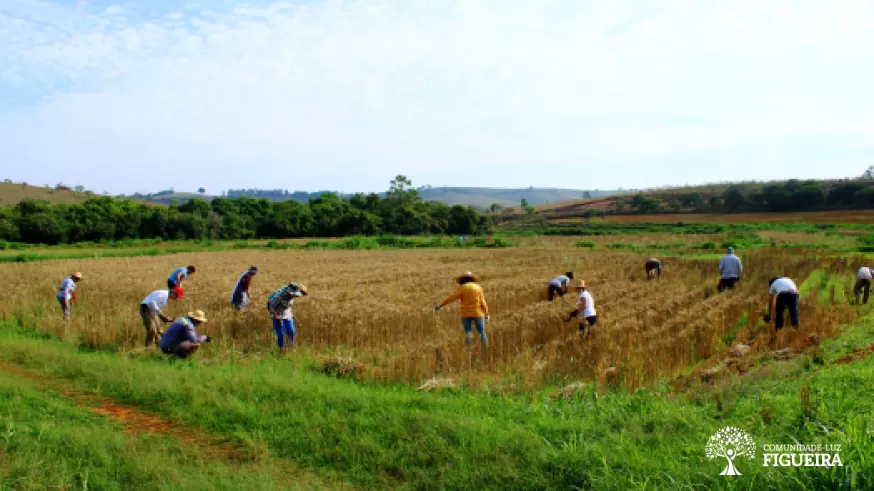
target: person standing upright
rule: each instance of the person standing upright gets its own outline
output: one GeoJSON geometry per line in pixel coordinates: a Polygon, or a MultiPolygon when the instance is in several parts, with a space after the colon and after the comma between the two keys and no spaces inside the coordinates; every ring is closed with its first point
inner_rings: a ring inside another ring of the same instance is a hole
{"type": "Polygon", "coordinates": [[[240,310],[244,309],[249,305],[250,301],[249,289],[253,278],[258,272],[258,268],[253,265],[246,272],[241,275],[236,284],[231,298],[231,302],[235,310],[240,310]]]}
{"type": "Polygon", "coordinates": [[[182,281],[192,274],[196,272],[195,266],[191,265],[185,267],[180,267],[173,271],[169,277],[167,281],[167,285],[169,290],[171,290],[178,286],[182,287],[181,286],[182,281]]]}
{"type": "Polygon", "coordinates": [[[720,280],[718,286],[718,291],[722,292],[727,289],[733,289],[741,276],[743,269],[741,261],[734,253],[734,247],[728,247],[726,255],[721,258],[719,265],[720,280]]]}
{"type": "Polygon", "coordinates": [[[57,296],[65,321],[70,320],[72,302],[77,301],[76,290],[77,284],[82,278],[82,274],[79,272],[74,272],[63,280],[62,279],[57,296]]]}
{"type": "Polygon", "coordinates": [[[475,325],[480,337],[483,353],[487,352],[487,337],[484,324],[489,320],[489,311],[482,289],[478,284],[479,278],[471,272],[467,272],[455,278],[459,286],[450,296],[434,307],[435,313],[443,307],[456,301],[461,301],[461,315],[462,325],[465,331],[465,345],[470,346],[473,326],[475,325]]]}
{"type": "Polygon", "coordinates": [[[868,302],[872,279],[872,268],[868,267],[861,267],[857,272],[855,285],[854,286],[854,296],[856,305],[860,305],[860,297],[862,297],[862,304],[867,304],[868,302]]]}

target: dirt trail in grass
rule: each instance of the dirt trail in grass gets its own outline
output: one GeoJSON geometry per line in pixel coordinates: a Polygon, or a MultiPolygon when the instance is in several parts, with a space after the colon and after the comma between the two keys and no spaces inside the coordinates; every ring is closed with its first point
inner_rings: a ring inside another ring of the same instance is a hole
{"type": "Polygon", "coordinates": [[[865,358],[874,355],[874,343],[870,347],[866,348],[855,349],[854,351],[838,359],[833,362],[835,364],[845,364],[864,359],[865,358]]]}
{"type": "Polygon", "coordinates": [[[42,387],[54,390],[76,402],[77,406],[89,409],[94,413],[105,417],[122,425],[126,433],[134,435],[141,434],[152,434],[167,435],[197,446],[203,451],[231,462],[243,462],[257,460],[254,454],[247,449],[181,426],[161,417],[142,412],[140,408],[116,403],[110,399],[74,391],[40,374],[9,363],[0,362],[0,369],[20,376],[42,387]]]}

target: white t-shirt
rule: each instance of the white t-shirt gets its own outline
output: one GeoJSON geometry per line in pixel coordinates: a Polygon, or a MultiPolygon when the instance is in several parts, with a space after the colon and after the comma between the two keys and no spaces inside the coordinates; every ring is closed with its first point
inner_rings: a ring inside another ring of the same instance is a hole
{"type": "Polygon", "coordinates": [[[76,284],[72,278],[73,277],[66,277],[62,282],[59,289],[57,296],[60,300],[70,301],[72,297],[72,293],[76,290],[76,284]]]}
{"type": "Polygon", "coordinates": [[[867,267],[862,267],[858,270],[857,275],[857,279],[873,280],[872,279],[872,272],[871,268],[867,267]]]}
{"type": "Polygon", "coordinates": [[[169,290],[164,289],[154,291],[145,298],[142,302],[142,304],[147,305],[153,312],[157,313],[167,306],[169,301],[169,290]]]}
{"type": "Polygon", "coordinates": [[[570,278],[565,275],[560,275],[555,278],[549,282],[549,285],[557,286],[558,287],[562,287],[566,285],[570,282],[570,278]]]}
{"type": "Polygon", "coordinates": [[[785,277],[781,277],[774,281],[770,286],[769,293],[775,295],[785,291],[793,292],[797,292],[797,287],[794,282],[790,279],[785,277]]]}
{"type": "Polygon", "coordinates": [[[588,317],[595,316],[596,312],[592,295],[587,291],[583,291],[578,298],[577,305],[580,306],[583,304],[582,299],[585,298],[586,300],[586,306],[583,312],[583,317],[588,317]]]}

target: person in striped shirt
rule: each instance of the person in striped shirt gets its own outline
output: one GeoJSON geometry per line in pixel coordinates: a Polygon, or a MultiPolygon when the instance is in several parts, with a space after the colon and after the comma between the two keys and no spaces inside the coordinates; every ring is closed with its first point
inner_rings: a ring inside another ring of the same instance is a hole
{"type": "Polygon", "coordinates": [[[253,265],[244,273],[239,278],[232,293],[231,304],[235,310],[241,310],[246,308],[250,302],[250,298],[249,289],[253,278],[258,272],[258,268],[253,265]]]}
{"type": "Polygon", "coordinates": [[[71,306],[72,302],[77,301],[76,292],[76,285],[82,278],[82,274],[79,272],[75,272],[64,279],[60,285],[57,297],[64,316],[64,320],[70,320],[71,312],[71,306]]]}

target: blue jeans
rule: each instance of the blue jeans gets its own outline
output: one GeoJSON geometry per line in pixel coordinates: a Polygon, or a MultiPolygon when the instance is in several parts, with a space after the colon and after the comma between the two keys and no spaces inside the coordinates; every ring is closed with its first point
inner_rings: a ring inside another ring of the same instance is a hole
{"type": "Polygon", "coordinates": [[[485,331],[485,319],[482,317],[463,317],[462,322],[466,335],[466,345],[469,345],[473,326],[475,324],[483,344],[487,344],[487,337],[485,331]]]}
{"type": "Polygon", "coordinates": [[[281,350],[284,346],[284,338],[287,333],[289,339],[289,344],[293,344],[294,342],[295,331],[294,324],[292,319],[273,319],[273,326],[277,336],[278,345],[281,350]]]}

